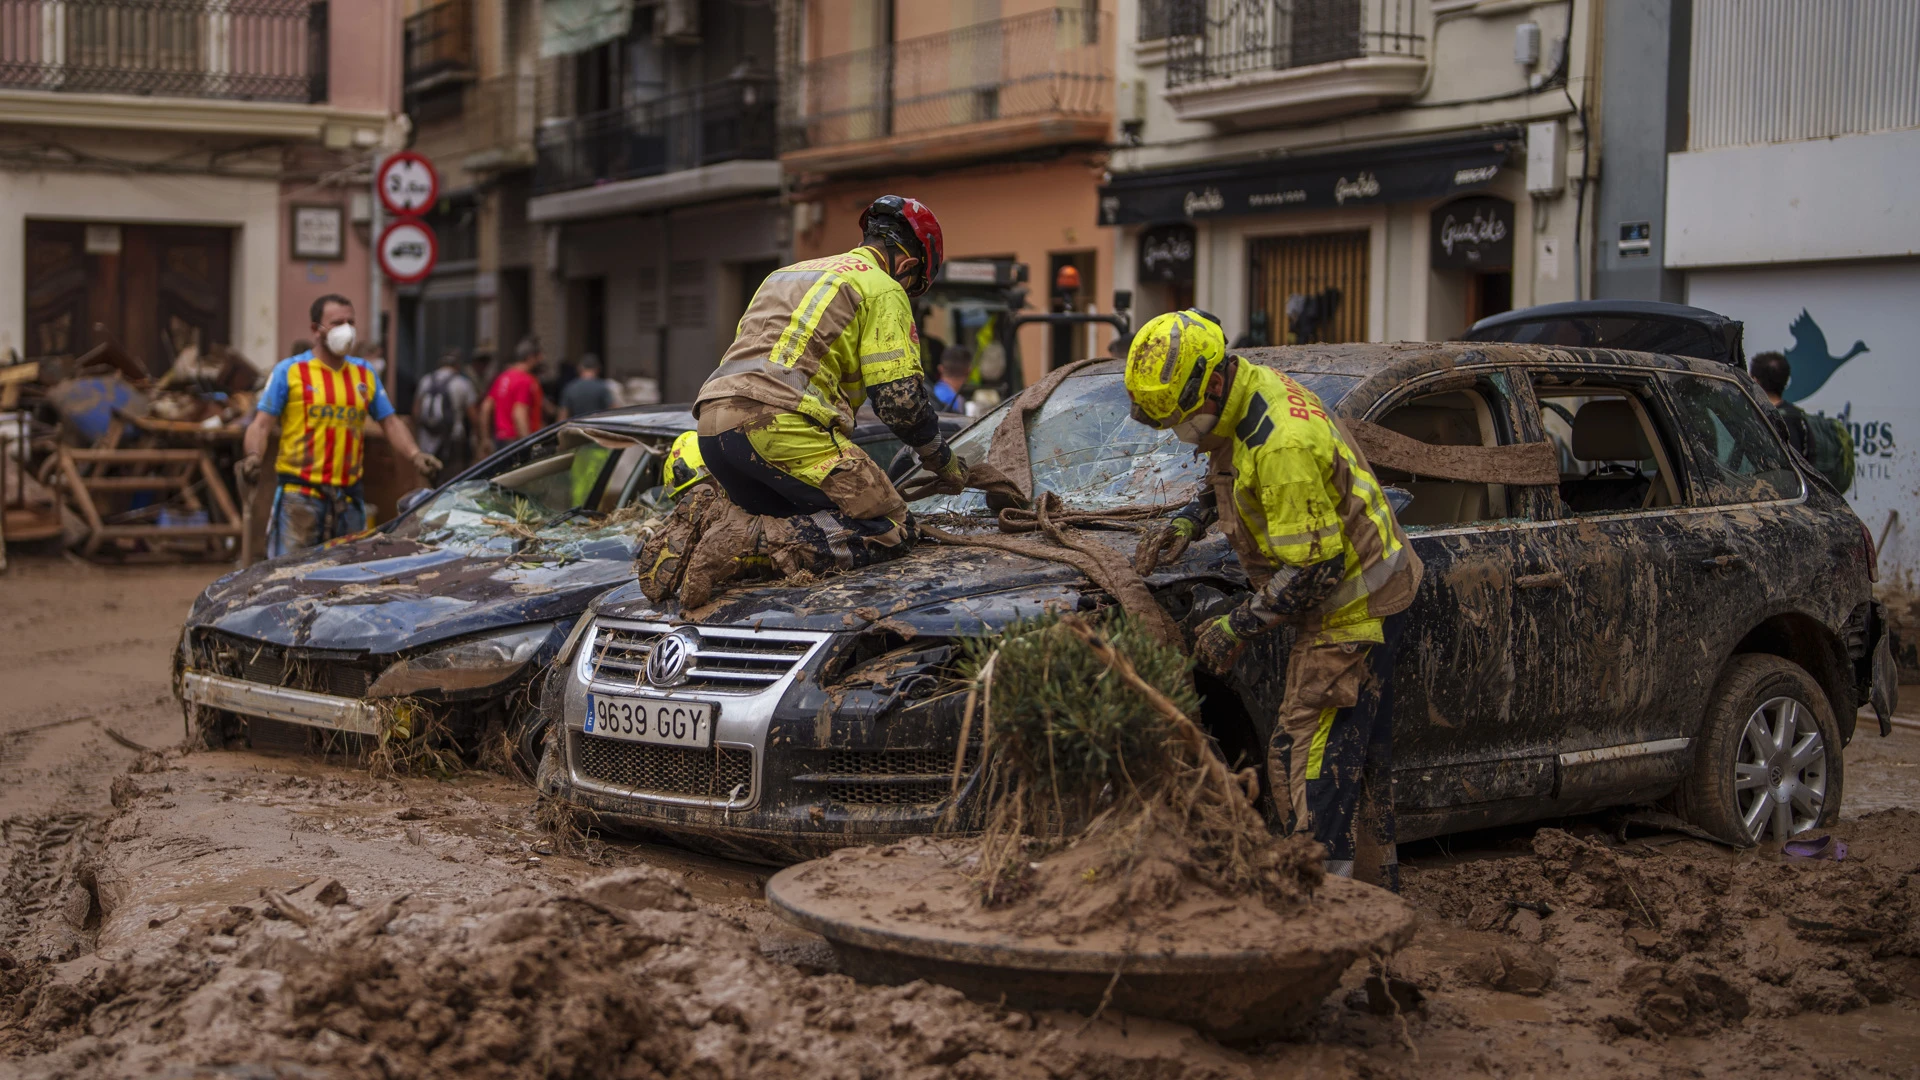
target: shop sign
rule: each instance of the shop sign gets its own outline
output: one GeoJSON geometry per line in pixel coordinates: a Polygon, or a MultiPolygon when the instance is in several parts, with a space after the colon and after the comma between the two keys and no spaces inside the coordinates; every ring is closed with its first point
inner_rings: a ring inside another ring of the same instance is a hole
{"type": "Polygon", "coordinates": [[[1474,196],[1453,201],[1433,209],[1431,216],[1430,266],[1434,269],[1507,270],[1513,266],[1514,206],[1511,201],[1495,196],[1474,196]]]}
{"type": "Polygon", "coordinates": [[[1486,187],[1503,171],[1510,150],[1508,141],[1482,139],[1477,141],[1392,147],[1361,154],[1307,156],[1290,160],[1257,162],[1209,169],[1116,176],[1100,189],[1099,208],[1101,225],[1151,224],[1225,216],[1285,212],[1299,209],[1344,208],[1461,194],[1486,187]]]}
{"type": "Polygon", "coordinates": [[[1170,284],[1191,284],[1194,280],[1195,229],[1190,225],[1178,223],[1147,228],[1140,236],[1138,277],[1140,281],[1170,284]]]}
{"type": "Polygon", "coordinates": [[[342,208],[337,205],[296,205],[292,206],[292,231],[291,246],[293,258],[305,260],[339,260],[344,258],[344,217],[342,208]]]}

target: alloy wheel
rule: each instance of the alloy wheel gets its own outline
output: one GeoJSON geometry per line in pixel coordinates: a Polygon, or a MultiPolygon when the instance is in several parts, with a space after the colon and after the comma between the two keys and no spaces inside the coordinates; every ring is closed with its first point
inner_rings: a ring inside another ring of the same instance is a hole
{"type": "Polygon", "coordinates": [[[1744,728],[1734,766],[1736,803],[1744,826],[1755,843],[1765,841],[1770,833],[1776,843],[1814,827],[1821,817],[1827,786],[1827,749],[1812,711],[1791,697],[1781,696],[1767,699],[1752,712],[1744,728]]]}

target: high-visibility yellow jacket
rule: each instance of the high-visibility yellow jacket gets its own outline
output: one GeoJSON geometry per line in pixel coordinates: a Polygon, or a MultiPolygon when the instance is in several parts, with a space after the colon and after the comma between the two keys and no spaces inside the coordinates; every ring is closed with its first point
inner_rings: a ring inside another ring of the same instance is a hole
{"type": "Polygon", "coordinates": [[[937,420],[923,382],[919,342],[910,300],[901,285],[890,276],[878,250],[864,246],[842,255],[801,262],[776,271],[760,286],[738,326],[736,339],[699,393],[694,406],[701,435],[715,435],[739,425],[739,409],[710,407],[716,402],[755,403],[805,415],[821,425],[852,435],[855,413],[870,389],[898,383],[896,391],[875,397],[882,420],[914,446],[938,436],[937,420]]]}
{"type": "Polygon", "coordinates": [[[1380,642],[1384,617],[1403,611],[1413,602],[1422,568],[1361,451],[1345,436],[1316,395],[1285,374],[1242,359],[1213,434],[1209,474],[1222,528],[1256,588],[1263,586],[1279,565],[1308,566],[1336,557],[1343,559],[1343,578],[1305,628],[1316,642],[1380,642]]]}

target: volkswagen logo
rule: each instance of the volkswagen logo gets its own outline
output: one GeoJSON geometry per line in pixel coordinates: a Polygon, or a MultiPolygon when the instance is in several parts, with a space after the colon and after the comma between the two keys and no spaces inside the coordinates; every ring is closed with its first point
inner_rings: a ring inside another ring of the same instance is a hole
{"type": "Polygon", "coordinates": [[[657,638],[650,651],[646,672],[648,681],[652,686],[664,688],[679,685],[687,680],[689,667],[700,644],[699,635],[692,629],[683,627],[657,638]]]}

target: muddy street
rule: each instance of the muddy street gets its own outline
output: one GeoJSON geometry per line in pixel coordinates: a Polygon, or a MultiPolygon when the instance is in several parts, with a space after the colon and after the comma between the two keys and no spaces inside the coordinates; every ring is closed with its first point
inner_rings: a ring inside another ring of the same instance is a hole
{"type": "Polygon", "coordinates": [[[378,780],[352,765],[256,751],[183,752],[181,716],[169,690],[169,656],[190,600],[219,572],[214,567],[98,568],[25,557],[0,582],[0,873],[0,1074],[30,1076],[573,1076],[1255,1077],[1260,1076],[1732,1076],[1767,1069],[1800,1076],[1920,1076],[1920,729],[1901,727],[1883,741],[1866,720],[1848,753],[1844,861],[1790,861],[1765,849],[1737,852],[1661,829],[1596,818],[1441,838],[1405,847],[1406,894],[1420,916],[1413,943],[1391,960],[1394,993],[1369,997],[1359,963],[1299,1036],[1266,1045],[1225,1047],[1178,1026],[1126,1017],[1011,1011],[932,985],[865,987],[838,973],[826,943],[773,917],[760,895],[768,870],[662,846],[578,842],[542,828],[531,787],[494,773],[378,780]]]}

